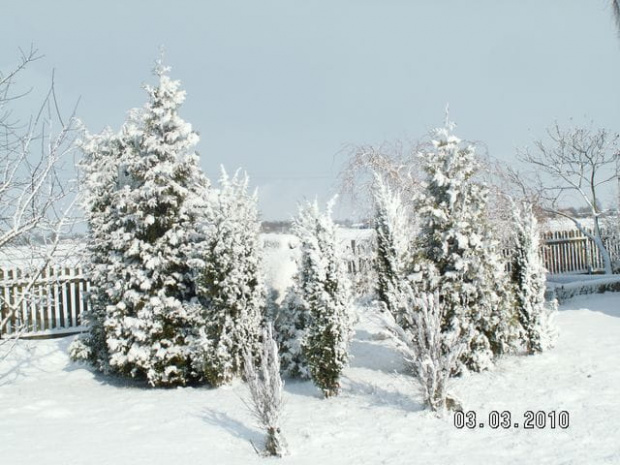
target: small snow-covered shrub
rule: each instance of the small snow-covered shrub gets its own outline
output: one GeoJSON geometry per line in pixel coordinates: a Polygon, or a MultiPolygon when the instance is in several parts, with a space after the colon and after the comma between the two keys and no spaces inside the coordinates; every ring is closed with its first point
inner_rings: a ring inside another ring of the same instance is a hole
{"type": "Polygon", "coordinates": [[[411,286],[404,285],[400,305],[402,310],[398,322],[390,312],[383,313],[387,328],[397,337],[400,347],[421,390],[424,402],[431,410],[440,413],[448,409],[458,409],[461,404],[447,393],[451,375],[456,370],[460,356],[469,345],[470,333],[465,333],[462,326],[455,321],[448,332],[442,328],[446,313],[438,293],[416,293],[411,286]]]}
{"type": "Polygon", "coordinates": [[[595,279],[585,281],[575,282],[559,285],[550,286],[550,292],[549,292],[551,299],[557,299],[558,303],[562,303],[576,296],[600,293],[609,292],[620,292],[620,276],[595,279]]]}
{"type": "Polygon", "coordinates": [[[280,373],[280,360],[277,344],[273,336],[272,326],[268,325],[263,331],[259,354],[260,363],[256,367],[254,355],[247,349],[244,350],[244,374],[250,393],[250,399],[246,403],[267,434],[265,450],[268,455],[280,457],[288,453],[286,442],[281,431],[280,422],[283,405],[283,383],[280,373]]]}

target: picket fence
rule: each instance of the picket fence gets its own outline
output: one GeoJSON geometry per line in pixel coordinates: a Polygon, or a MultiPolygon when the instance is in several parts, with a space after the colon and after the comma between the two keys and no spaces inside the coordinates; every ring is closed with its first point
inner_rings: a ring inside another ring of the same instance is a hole
{"type": "MultiPolygon", "coordinates": [[[[577,230],[548,231],[541,234],[541,253],[545,267],[550,274],[575,273],[598,273],[604,271],[604,265],[602,257],[594,242],[577,230]]],[[[350,274],[366,273],[372,266],[372,248],[370,242],[366,241],[353,241],[346,247],[347,253],[347,267],[350,274]]],[[[613,261],[620,261],[620,241],[605,240],[605,245],[610,254],[613,261]]],[[[513,252],[508,248],[501,251],[507,261],[513,252]]],[[[511,265],[507,263],[507,270],[511,265]]]]}
{"type": "Polygon", "coordinates": [[[10,337],[16,335],[32,337],[81,332],[81,316],[87,309],[88,303],[86,296],[89,284],[80,267],[72,268],[47,267],[34,279],[21,269],[13,268],[0,268],[0,323],[0,337],[10,337]]]}
{"type": "MultiPolygon", "coordinates": [[[[602,257],[594,242],[577,230],[548,231],[541,234],[541,253],[545,267],[550,274],[578,273],[598,273],[604,271],[604,265],[602,257]]],[[[373,252],[370,242],[366,241],[352,241],[346,248],[348,254],[346,258],[348,271],[352,274],[365,273],[372,267],[372,256],[373,252]]],[[[604,240],[605,245],[613,261],[620,261],[620,241],[604,240]]],[[[512,250],[507,248],[502,250],[502,254],[507,261],[512,254],[512,250]]],[[[511,264],[507,262],[507,271],[511,264]]]]}
{"type": "MultiPolygon", "coordinates": [[[[576,229],[566,231],[555,231],[545,232],[541,235],[542,243],[542,253],[546,269],[552,274],[569,273],[596,273],[604,270],[603,258],[593,241],[576,229]]],[[[605,240],[605,245],[613,260],[620,258],[620,241],[605,240]]]]}

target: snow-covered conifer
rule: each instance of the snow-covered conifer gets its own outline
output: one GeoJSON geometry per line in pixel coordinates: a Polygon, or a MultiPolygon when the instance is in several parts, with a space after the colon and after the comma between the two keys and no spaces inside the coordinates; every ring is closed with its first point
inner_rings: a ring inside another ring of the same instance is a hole
{"type": "Polygon", "coordinates": [[[203,367],[207,381],[215,387],[228,382],[234,377],[243,373],[243,352],[247,348],[253,353],[257,352],[260,327],[265,308],[265,290],[262,279],[260,259],[260,224],[258,217],[256,193],[248,194],[248,176],[237,174],[231,178],[222,170],[219,191],[213,195],[213,206],[210,221],[213,231],[205,258],[205,266],[199,281],[205,305],[205,326],[201,340],[205,358],[203,367]]]}
{"type": "Polygon", "coordinates": [[[408,212],[402,202],[399,194],[393,192],[383,180],[377,176],[373,194],[375,202],[374,225],[376,236],[376,255],[375,266],[377,277],[377,295],[384,308],[392,314],[400,326],[405,321],[398,315],[404,310],[398,306],[402,299],[403,287],[406,283],[406,278],[412,267],[412,252],[413,240],[408,212]]]}
{"type": "MultiPolygon", "coordinates": [[[[178,109],[185,97],[179,83],[170,79],[165,68],[159,63],[155,71],[159,81],[157,86],[145,86],[150,100],[141,112],[133,116],[123,129],[121,136],[122,155],[116,167],[116,188],[112,194],[114,215],[92,222],[91,250],[102,246],[101,254],[108,253],[108,259],[91,278],[96,289],[106,294],[102,300],[95,299],[93,316],[101,321],[91,327],[98,331],[103,327],[108,357],[107,366],[117,373],[146,378],[151,385],[181,385],[201,378],[201,374],[194,369],[195,355],[193,344],[196,327],[200,325],[195,282],[197,271],[202,268],[207,232],[204,220],[208,207],[206,195],[209,183],[200,170],[194,148],[198,138],[192,127],[178,116],[178,109]]],[[[87,210],[96,211],[96,191],[91,189],[92,194],[87,197],[87,210]]],[[[94,182],[100,172],[87,171],[87,178],[94,182]]],[[[92,333],[94,341],[101,337],[92,333]]]]}
{"type": "Polygon", "coordinates": [[[451,127],[435,130],[434,151],[420,154],[427,177],[423,191],[417,201],[418,213],[421,225],[418,245],[421,259],[431,265],[437,278],[426,291],[438,292],[445,312],[444,331],[455,330],[452,326],[458,322],[464,333],[473,332],[469,346],[463,353],[461,360],[468,369],[479,371],[490,367],[493,363],[493,357],[509,350],[516,337],[517,319],[502,258],[498,251],[498,244],[485,218],[487,189],[473,180],[478,167],[473,146],[465,145],[451,133],[451,127]]]}
{"type": "Polygon", "coordinates": [[[259,356],[260,362],[258,368],[255,364],[255,357],[248,348],[244,348],[244,375],[250,391],[250,399],[247,403],[251,411],[267,432],[265,450],[268,455],[281,457],[288,453],[287,445],[280,428],[280,421],[283,405],[283,383],[280,372],[280,360],[277,344],[273,336],[273,331],[270,324],[263,330],[259,356]]]}
{"type": "Polygon", "coordinates": [[[300,305],[309,318],[305,336],[301,343],[303,356],[307,362],[311,378],[327,397],[339,394],[339,378],[348,361],[348,344],[352,335],[352,319],[350,311],[351,302],[350,285],[341,251],[336,236],[336,226],[331,218],[331,202],[326,213],[321,213],[316,201],[301,208],[293,224],[294,232],[300,238],[301,257],[297,279],[300,305]]]}
{"type": "Polygon", "coordinates": [[[552,343],[547,335],[553,332],[551,326],[553,321],[548,316],[544,297],[546,281],[546,275],[540,251],[540,245],[539,232],[536,219],[533,214],[531,204],[524,202],[520,208],[515,205],[513,209],[514,242],[511,275],[515,290],[515,297],[520,323],[522,327],[522,340],[528,354],[540,353],[552,343]]]}
{"type": "Polygon", "coordinates": [[[300,297],[301,293],[296,281],[288,290],[282,302],[276,302],[272,299],[270,303],[269,319],[272,323],[275,331],[275,337],[279,347],[280,361],[283,375],[296,378],[309,379],[310,375],[307,362],[302,349],[302,343],[306,334],[310,317],[308,308],[302,304],[300,297]]]}
{"type": "Polygon", "coordinates": [[[85,156],[80,164],[83,176],[80,194],[89,230],[85,271],[90,276],[90,310],[82,315],[81,324],[88,327],[89,331],[80,335],[71,345],[71,357],[77,360],[88,361],[102,371],[109,371],[109,361],[104,324],[106,316],[106,306],[112,303],[107,287],[108,283],[107,275],[114,262],[110,256],[112,251],[111,234],[118,222],[117,199],[119,187],[118,178],[118,170],[125,150],[121,135],[114,134],[109,128],[100,134],[94,135],[86,132],[78,145],[85,156]]]}

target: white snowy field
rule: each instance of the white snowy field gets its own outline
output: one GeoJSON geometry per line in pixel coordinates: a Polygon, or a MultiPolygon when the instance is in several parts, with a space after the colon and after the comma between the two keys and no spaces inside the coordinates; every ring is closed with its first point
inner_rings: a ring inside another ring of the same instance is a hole
{"type": "MultiPolygon", "coordinates": [[[[620,294],[607,294],[577,298],[562,306],[558,319],[561,334],[556,348],[541,356],[504,358],[493,371],[456,380],[454,390],[469,411],[475,411],[484,428],[456,429],[451,415],[439,420],[423,409],[410,378],[403,374],[400,358],[369,315],[362,315],[352,347],[354,358],[344,375],[342,395],[325,401],[311,383],[289,381],[286,386],[286,414],[282,425],[292,453],[282,461],[291,464],[563,464],[619,464],[620,456],[620,294]],[[570,425],[565,429],[523,429],[524,415],[526,411],[569,411],[570,425]],[[492,411],[510,411],[519,428],[490,429],[487,416],[492,411]]],[[[274,462],[256,455],[250,442],[261,445],[263,436],[243,402],[247,388],[241,383],[218,389],[203,388],[153,389],[101,376],[68,360],[67,349],[72,337],[52,340],[20,341],[7,355],[5,343],[0,364],[0,461],[3,465],[42,464],[50,465],[89,464],[244,464],[274,462]]]]}

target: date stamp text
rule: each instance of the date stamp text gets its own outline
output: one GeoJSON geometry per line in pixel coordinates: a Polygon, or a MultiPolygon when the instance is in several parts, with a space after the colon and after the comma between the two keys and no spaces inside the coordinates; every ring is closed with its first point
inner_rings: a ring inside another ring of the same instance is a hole
{"type": "Polygon", "coordinates": [[[469,411],[458,411],[454,413],[454,426],[458,429],[481,429],[485,428],[498,429],[568,429],[570,422],[570,416],[568,411],[546,411],[540,410],[536,411],[530,410],[526,411],[521,415],[514,415],[509,411],[491,411],[486,417],[482,415],[478,415],[475,411],[471,410],[469,411]]]}

